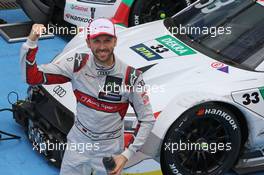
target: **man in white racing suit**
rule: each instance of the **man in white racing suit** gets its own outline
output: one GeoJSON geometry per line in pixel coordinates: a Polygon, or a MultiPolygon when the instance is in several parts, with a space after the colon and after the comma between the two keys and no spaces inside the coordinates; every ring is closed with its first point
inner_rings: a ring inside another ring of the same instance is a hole
{"type": "Polygon", "coordinates": [[[155,120],[153,114],[144,85],[141,72],[125,64],[115,56],[113,52],[116,45],[117,40],[113,23],[108,19],[104,18],[100,18],[93,21],[89,26],[89,33],[86,40],[88,46],[91,50],[92,54],[84,53],[75,53],[66,58],[48,64],[37,66],[35,58],[38,49],[37,44],[39,36],[43,30],[44,26],[40,24],[34,24],[27,41],[22,45],[20,58],[23,76],[28,84],[32,85],[47,84],[56,84],[68,82],[72,83],[73,90],[77,100],[77,113],[74,124],[67,137],[68,144],[89,144],[83,153],[79,150],[66,149],[63,159],[60,175],[87,175],[94,171],[98,175],[107,174],[102,162],[102,158],[106,156],[113,156],[117,167],[109,174],[121,174],[126,162],[141,148],[149,134],[154,124],[155,120]],[[126,114],[130,102],[133,107],[139,121],[140,126],[134,141],[128,148],[124,150],[123,125],[123,118],[126,114]]]}

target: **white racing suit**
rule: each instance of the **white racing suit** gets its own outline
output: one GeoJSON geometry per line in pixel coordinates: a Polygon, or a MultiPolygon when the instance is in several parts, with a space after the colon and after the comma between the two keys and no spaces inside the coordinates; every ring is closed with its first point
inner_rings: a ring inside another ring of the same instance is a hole
{"type": "Polygon", "coordinates": [[[73,90],[77,100],[77,114],[75,118],[75,122],[67,137],[68,145],[79,144],[86,145],[84,150],[74,149],[66,149],[62,163],[60,175],[89,175],[91,171],[96,172],[96,175],[107,174],[102,163],[102,157],[121,154],[128,159],[142,147],[152,128],[155,120],[153,114],[146,91],[142,88],[144,84],[140,71],[128,66],[115,57],[115,62],[114,66],[107,68],[102,67],[95,63],[93,54],[83,53],[76,53],[70,56],[48,64],[37,66],[35,59],[37,51],[37,42],[28,40],[23,45],[21,49],[21,59],[22,73],[27,83],[31,85],[48,84],[58,84],[68,82],[72,83],[73,90]],[[140,124],[139,129],[133,143],[124,151],[123,125],[123,118],[126,114],[129,103],[132,104],[140,124]],[[118,85],[111,88],[113,84],[118,85]]]}

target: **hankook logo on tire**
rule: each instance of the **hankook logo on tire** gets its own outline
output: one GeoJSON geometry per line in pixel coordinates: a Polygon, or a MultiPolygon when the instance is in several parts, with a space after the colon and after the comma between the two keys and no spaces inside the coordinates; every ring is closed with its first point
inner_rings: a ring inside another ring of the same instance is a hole
{"type": "Polygon", "coordinates": [[[217,109],[205,109],[205,113],[203,114],[207,115],[205,114],[210,114],[217,115],[224,118],[226,120],[227,120],[228,123],[232,126],[233,130],[236,130],[237,128],[237,126],[235,122],[231,116],[227,113],[221,110],[217,109]]]}
{"type": "Polygon", "coordinates": [[[62,97],[66,95],[66,90],[59,85],[58,85],[54,87],[53,92],[60,97],[62,97]]]}

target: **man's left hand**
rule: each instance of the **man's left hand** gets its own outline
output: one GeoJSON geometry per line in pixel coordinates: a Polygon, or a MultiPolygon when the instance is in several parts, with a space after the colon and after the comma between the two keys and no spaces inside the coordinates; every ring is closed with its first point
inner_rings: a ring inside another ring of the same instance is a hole
{"type": "Polygon", "coordinates": [[[116,166],[114,170],[109,173],[109,175],[121,175],[121,173],[125,165],[128,160],[126,157],[120,154],[120,155],[115,156],[113,157],[116,164],[116,166]]]}

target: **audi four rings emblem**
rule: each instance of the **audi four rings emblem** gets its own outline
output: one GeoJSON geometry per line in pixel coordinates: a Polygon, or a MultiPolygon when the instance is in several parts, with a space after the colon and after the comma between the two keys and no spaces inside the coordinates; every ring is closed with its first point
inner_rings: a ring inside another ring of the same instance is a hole
{"type": "Polygon", "coordinates": [[[60,97],[62,97],[66,95],[66,90],[59,85],[58,84],[55,88],[54,86],[53,92],[59,96],[60,97]]]}

